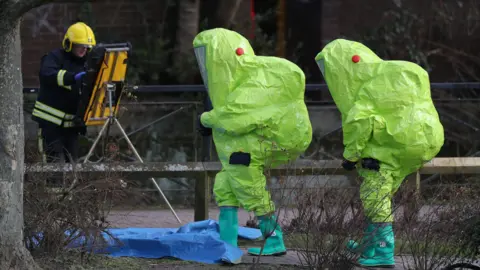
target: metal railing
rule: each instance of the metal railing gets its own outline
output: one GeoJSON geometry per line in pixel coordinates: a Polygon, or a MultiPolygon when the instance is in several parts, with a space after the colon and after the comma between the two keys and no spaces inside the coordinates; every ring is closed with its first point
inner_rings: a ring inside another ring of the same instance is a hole
{"type": "MultiPolygon", "coordinates": [[[[132,85],[128,85],[127,90],[134,93],[172,93],[179,92],[177,93],[194,92],[206,92],[204,85],[199,84],[197,85],[132,85]]],[[[431,83],[431,89],[463,89],[465,90],[470,89],[480,89],[480,82],[444,82],[442,83],[431,83]]],[[[328,91],[328,88],[326,84],[307,84],[305,88],[306,92],[328,91]]],[[[39,89],[38,87],[23,87],[23,93],[37,93],[39,89]]]]}
{"type": "MultiPolygon", "coordinates": [[[[219,163],[215,162],[211,162],[212,148],[212,143],[211,138],[207,138],[201,147],[202,151],[201,163],[176,164],[175,168],[186,168],[179,171],[162,171],[159,166],[164,165],[171,165],[174,163],[164,164],[149,164],[145,165],[132,163],[116,164],[122,167],[116,169],[127,173],[164,175],[173,176],[185,176],[194,174],[198,177],[195,182],[195,220],[200,220],[208,218],[208,209],[210,193],[210,179],[219,168],[219,163]],[[133,171],[124,168],[134,168],[133,171]]],[[[435,159],[432,165],[428,165],[422,169],[420,173],[433,174],[437,173],[458,174],[467,172],[475,174],[480,173],[480,158],[458,158],[436,159],[437,161],[441,161],[443,165],[439,164],[435,165],[435,159]]],[[[141,85],[139,86],[129,86],[128,90],[134,93],[158,94],[167,93],[206,92],[205,86],[201,85],[141,85]]],[[[339,168],[338,161],[324,161],[320,160],[307,166],[303,165],[303,171],[307,170],[311,173],[319,172],[320,169],[324,175],[326,171],[340,173],[344,173],[339,168]],[[331,164],[325,168],[325,164],[331,164]]],[[[451,89],[456,91],[463,90],[480,90],[480,82],[468,82],[464,83],[431,83],[431,89],[451,89]]],[[[50,165],[46,166],[37,164],[27,164],[27,169],[26,173],[49,172],[53,172],[60,168],[56,165],[50,165]]],[[[154,102],[149,101],[145,102],[136,102],[131,104],[145,105],[170,104],[181,105],[192,104],[199,105],[204,104],[203,101],[176,101],[154,102]]],[[[306,92],[328,91],[328,87],[324,84],[308,84],[306,87],[306,92]]],[[[182,108],[158,119],[151,123],[131,132],[130,135],[146,128],[170,116],[183,109],[182,108]]],[[[105,164],[97,164],[95,165],[82,165],[78,170],[86,169],[90,171],[96,169],[88,166],[100,166],[99,168],[111,168],[105,164]]],[[[38,92],[38,88],[27,88],[22,89],[25,94],[38,92]]],[[[411,181],[419,189],[420,178],[419,174],[412,176],[417,180],[411,181]]],[[[480,101],[480,99],[473,99],[469,98],[468,101],[480,101]]],[[[298,173],[300,166],[294,170],[298,173]]],[[[68,171],[68,168],[63,167],[62,171],[64,170],[68,171]]],[[[457,101],[460,99],[451,99],[451,101],[457,101]]]]}

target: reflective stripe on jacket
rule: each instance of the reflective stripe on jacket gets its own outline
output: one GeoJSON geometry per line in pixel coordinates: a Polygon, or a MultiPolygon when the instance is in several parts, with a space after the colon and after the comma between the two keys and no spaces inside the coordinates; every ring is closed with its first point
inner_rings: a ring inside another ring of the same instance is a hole
{"type": "Polygon", "coordinates": [[[68,114],[66,113],[56,109],[41,102],[37,100],[34,106],[34,111],[33,109],[32,115],[39,118],[60,126],[67,127],[74,127],[73,120],[75,116],[76,115],[68,114]]]}
{"type": "Polygon", "coordinates": [[[76,57],[71,53],[67,52],[62,49],[58,49],[49,53],[42,58],[39,75],[40,83],[40,89],[34,107],[32,114],[32,119],[39,123],[40,127],[50,126],[73,127],[74,125],[72,120],[77,112],[79,100],[80,100],[79,87],[74,78],[74,75],[85,70],[85,56],[81,59],[76,57]]]}

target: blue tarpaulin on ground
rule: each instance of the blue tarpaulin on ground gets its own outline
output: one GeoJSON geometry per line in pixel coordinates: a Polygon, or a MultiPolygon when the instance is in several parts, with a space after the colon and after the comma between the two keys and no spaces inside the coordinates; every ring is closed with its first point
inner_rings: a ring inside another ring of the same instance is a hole
{"type": "MultiPolygon", "coordinates": [[[[223,262],[231,262],[239,260],[243,256],[243,251],[238,248],[224,242],[220,239],[218,223],[212,219],[187,224],[179,228],[116,228],[107,230],[111,235],[121,242],[120,244],[104,233],[105,238],[109,244],[107,248],[103,248],[101,252],[116,257],[129,257],[152,258],[174,257],[178,259],[213,264],[223,262]]],[[[239,227],[239,237],[251,240],[261,238],[261,233],[258,229],[243,227],[239,227]]],[[[76,241],[71,247],[78,246],[82,241],[76,241]]]]}

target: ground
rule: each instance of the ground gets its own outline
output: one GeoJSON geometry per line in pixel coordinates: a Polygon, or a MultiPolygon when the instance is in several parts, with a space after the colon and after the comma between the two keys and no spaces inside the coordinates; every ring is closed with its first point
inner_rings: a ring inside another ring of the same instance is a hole
{"type": "MultiPolygon", "coordinates": [[[[61,258],[53,260],[46,258],[37,258],[38,262],[46,269],[64,269],[68,270],[99,269],[114,269],[125,270],[148,269],[251,269],[257,257],[246,255],[246,247],[253,244],[251,241],[241,241],[240,244],[244,250],[245,254],[242,260],[242,264],[234,266],[210,265],[181,261],[173,259],[161,259],[157,260],[132,258],[114,258],[98,255],[93,256],[88,260],[82,263],[77,252],[70,253],[61,258]]],[[[108,218],[113,227],[161,227],[168,228],[179,227],[180,225],[168,208],[159,210],[129,211],[115,211],[108,218]]],[[[255,269],[301,269],[302,263],[300,257],[300,253],[291,249],[287,255],[279,257],[262,257],[255,269]]],[[[176,209],[177,214],[182,221],[182,225],[193,221],[193,209],[176,209]]],[[[239,222],[243,227],[251,216],[245,211],[240,211],[239,216],[239,222]]],[[[397,266],[393,269],[409,269],[403,266],[405,260],[411,260],[411,258],[405,257],[396,257],[397,266]]],[[[218,215],[218,209],[212,208],[210,211],[210,218],[216,220],[218,215]]],[[[288,218],[287,214],[284,218],[288,218]]]]}
{"type": "MultiPolygon", "coordinates": [[[[91,256],[83,261],[79,259],[80,255],[76,252],[71,252],[59,258],[54,259],[42,257],[37,258],[37,262],[45,269],[85,270],[117,269],[122,270],[164,269],[250,269],[254,264],[252,256],[245,256],[244,263],[235,266],[215,265],[211,265],[192,262],[187,262],[174,259],[162,259],[154,260],[150,259],[128,258],[112,258],[100,255],[91,256]]],[[[271,260],[263,260],[254,268],[259,269],[297,269],[302,268],[294,264],[299,260],[293,257],[297,255],[293,253],[278,259],[276,263],[272,263],[271,260]]]]}
{"type": "MultiPolygon", "coordinates": [[[[112,258],[100,255],[95,255],[90,257],[82,262],[78,253],[74,252],[53,260],[46,258],[38,258],[37,262],[45,269],[86,270],[101,270],[105,269],[132,270],[155,269],[210,269],[214,270],[227,269],[251,269],[255,264],[255,269],[280,269],[284,270],[291,269],[308,269],[304,266],[301,266],[298,256],[296,252],[291,252],[285,256],[279,257],[275,257],[261,258],[260,262],[256,263],[257,258],[253,256],[245,256],[242,258],[243,262],[238,265],[213,265],[182,261],[173,259],[158,259],[158,260],[134,258],[112,258]]],[[[397,257],[397,266],[393,269],[407,269],[402,266],[402,260],[397,257]]],[[[363,268],[354,268],[358,270],[363,268]]]]}

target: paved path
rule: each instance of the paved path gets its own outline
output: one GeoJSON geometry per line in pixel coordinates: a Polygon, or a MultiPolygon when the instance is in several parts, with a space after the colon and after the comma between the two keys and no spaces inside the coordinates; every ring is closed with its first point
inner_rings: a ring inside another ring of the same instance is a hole
{"type": "MultiPolygon", "coordinates": [[[[182,222],[180,225],[175,217],[169,209],[161,209],[159,210],[149,210],[117,211],[112,211],[107,220],[112,223],[112,227],[148,227],[171,228],[175,228],[194,221],[194,209],[174,209],[182,222]]],[[[243,210],[239,210],[239,225],[245,226],[246,223],[250,216],[249,213],[243,210]]],[[[218,208],[211,208],[209,211],[209,217],[214,220],[218,220],[218,216],[219,212],[218,208]]]]}
{"type": "MultiPolygon", "coordinates": [[[[184,224],[194,221],[194,209],[175,209],[177,214],[183,223],[180,225],[172,213],[167,209],[161,209],[159,210],[146,210],[124,211],[113,211],[107,219],[111,222],[113,227],[151,227],[176,228],[184,224]]],[[[279,257],[262,257],[259,264],[284,265],[302,265],[301,257],[297,251],[291,250],[287,255],[279,257]]],[[[393,269],[400,269],[404,270],[413,268],[404,267],[404,264],[412,266],[412,258],[406,257],[396,257],[396,267],[393,269]]],[[[247,221],[254,216],[243,210],[239,210],[239,223],[241,226],[245,226],[247,221]]],[[[287,210],[280,213],[280,220],[286,220],[287,224],[294,212],[291,210],[287,210]]],[[[209,217],[214,220],[217,220],[219,211],[218,208],[210,208],[209,213],[209,217]]],[[[242,259],[242,263],[251,264],[256,257],[248,255],[245,250],[245,254],[242,259]]],[[[359,269],[363,268],[355,268],[359,269]]]]}
{"type": "MultiPolygon", "coordinates": [[[[132,210],[112,211],[110,215],[107,219],[111,222],[113,227],[148,227],[175,228],[190,222],[194,221],[194,209],[174,209],[183,224],[179,224],[175,217],[169,209],[159,209],[157,210],[132,210]]],[[[296,216],[295,210],[289,209],[281,209],[279,216],[280,221],[286,224],[290,224],[292,217],[296,216]]],[[[239,209],[239,224],[244,227],[250,218],[253,218],[253,214],[249,213],[242,209],[239,209]]],[[[210,207],[209,212],[209,219],[218,220],[219,211],[218,207],[210,207]]],[[[435,208],[427,206],[422,208],[419,214],[420,218],[431,214],[435,208]]],[[[403,210],[400,208],[396,210],[395,215],[394,215],[397,220],[402,218],[403,210]]]]}
{"type": "MultiPolygon", "coordinates": [[[[303,263],[304,261],[301,254],[298,251],[290,250],[286,255],[277,257],[261,257],[259,263],[261,264],[284,265],[297,265],[299,266],[308,264],[303,263]]],[[[406,257],[402,257],[396,256],[396,264],[395,268],[390,268],[392,269],[405,270],[409,269],[403,266],[405,260],[411,260],[411,258],[406,257]]],[[[257,261],[258,258],[255,256],[248,255],[246,249],[244,249],[244,255],[242,258],[242,263],[248,264],[252,264],[257,261]]],[[[363,269],[365,268],[357,267],[354,269],[363,269]]]]}

